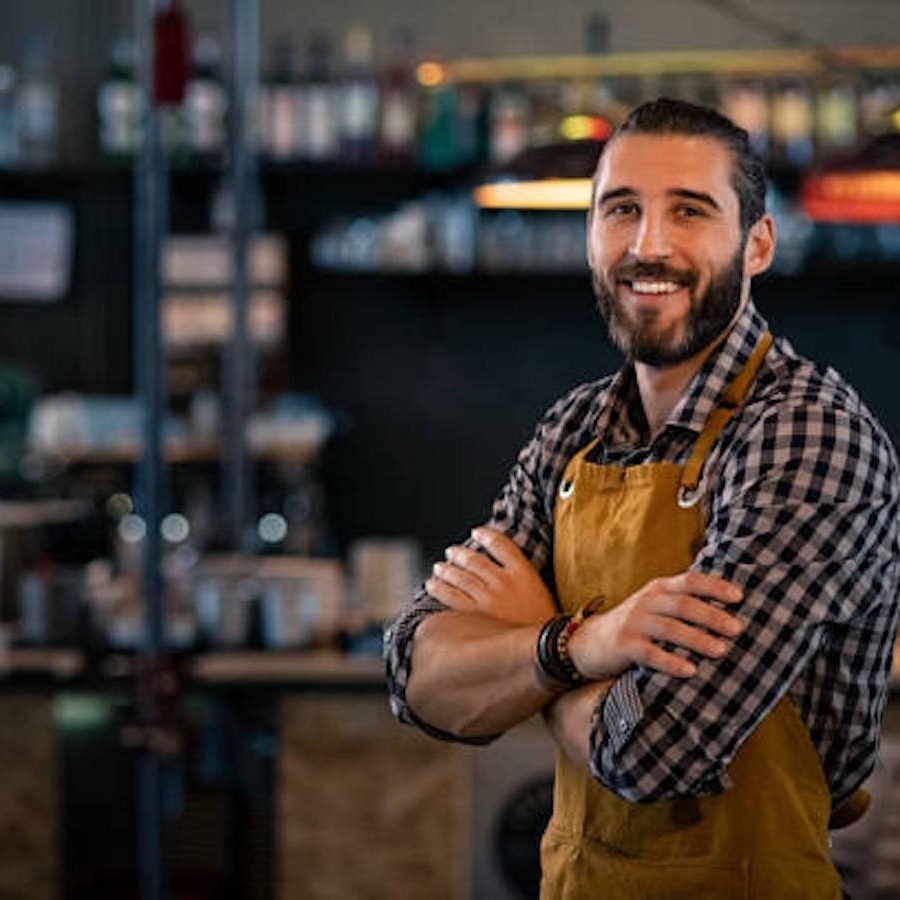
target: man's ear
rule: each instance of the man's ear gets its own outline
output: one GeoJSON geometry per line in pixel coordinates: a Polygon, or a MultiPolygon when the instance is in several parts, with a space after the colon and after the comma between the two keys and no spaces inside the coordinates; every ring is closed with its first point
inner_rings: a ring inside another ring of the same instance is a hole
{"type": "Polygon", "coordinates": [[[774,219],[766,212],[749,230],[744,253],[744,274],[750,278],[769,269],[774,257],[776,242],[776,231],[774,219]]]}

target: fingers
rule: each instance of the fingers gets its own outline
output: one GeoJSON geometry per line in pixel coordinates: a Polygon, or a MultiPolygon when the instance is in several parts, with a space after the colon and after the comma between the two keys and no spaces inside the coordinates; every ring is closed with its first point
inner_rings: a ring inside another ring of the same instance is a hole
{"type": "Polygon", "coordinates": [[[502,584],[503,569],[494,563],[482,553],[468,547],[456,545],[452,545],[445,550],[445,555],[452,564],[471,573],[489,586],[498,587],[502,584]]]}
{"type": "Polygon", "coordinates": [[[647,622],[647,635],[655,640],[664,641],[695,652],[711,658],[723,657],[728,650],[731,643],[722,640],[699,629],[695,628],[675,619],[664,617],[654,617],[647,622]]]}
{"type": "Polygon", "coordinates": [[[728,613],[695,596],[683,594],[662,594],[657,596],[653,605],[654,612],[670,617],[670,621],[681,620],[707,629],[730,638],[736,637],[743,629],[743,625],[739,619],[728,613]]]}
{"type": "Polygon", "coordinates": [[[454,564],[438,562],[434,564],[432,571],[434,576],[440,580],[446,582],[467,594],[476,602],[480,595],[487,593],[487,585],[476,575],[454,564]]]}
{"type": "Polygon", "coordinates": [[[531,566],[519,547],[513,540],[503,533],[494,529],[486,527],[472,529],[472,537],[480,544],[503,566],[509,568],[516,568],[524,563],[531,566]]]}
{"type": "Polygon", "coordinates": [[[455,611],[464,612],[473,612],[478,610],[478,606],[474,599],[458,588],[439,578],[431,577],[425,583],[425,589],[430,595],[455,611]]]}
{"type": "Polygon", "coordinates": [[[668,578],[657,579],[656,584],[664,590],[675,593],[687,594],[714,599],[727,603],[734,603],[742,600],[743,592],[739,586],[719,576],[707,573],[692,571],[688,571],[668,578]]]}
{"type": "Polygon", "coordinates": [[[696,673],[696,665],[690,661],[671,652],[664,650],[654,643],[646,643],[636,661],[642,663],[648,667],[673,676],[687,678],[696,673]]]}

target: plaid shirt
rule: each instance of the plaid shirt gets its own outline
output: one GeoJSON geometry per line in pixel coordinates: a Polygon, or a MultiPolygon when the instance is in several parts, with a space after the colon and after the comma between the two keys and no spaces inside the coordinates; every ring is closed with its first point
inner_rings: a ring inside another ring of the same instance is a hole
{"type": "MultiPolygon", "coordinates": [[[[740,746],[785,693],[792,699],[808,727],[837,807],[874,768],[898,615],[900,478],[891,441],[853,390],[833,370],[821,371],[778,338],[762,365],[746,403],[719,438],[705,465],[703,481],[707,527],[704,542],[691,567],[740,583],[746,595],[738,610],[747,625],[723,659],[709,659],[684,651],[699,666],[696,675],[684,680],[637,665],[621,674],[594,713],[590,739],[592,776],[627,800],[646,802],[680,795],[716,793],[730,786],[726,768],[740,746]]],[[[629,466],[652,462],[685,463],[695,439],[726,386],[743,366],[767,325],[751,302],[721,346],[708,358],[657,435],[650,439],[632,365],[626,365],[617,375],[577,387],[551,407],[522,451],[493,507],[489,525],[510,535],[552,586],[553,513],[558,482],[570,457],[597,435],[601,440],[590,458],[596,463],[629,466]]],[[[391,706],[398,718],[442,739],[452,737],[416,719],[405,701],[414,630],[425,616],[445,607],[422,591],[384,634],[391,706]]]]}

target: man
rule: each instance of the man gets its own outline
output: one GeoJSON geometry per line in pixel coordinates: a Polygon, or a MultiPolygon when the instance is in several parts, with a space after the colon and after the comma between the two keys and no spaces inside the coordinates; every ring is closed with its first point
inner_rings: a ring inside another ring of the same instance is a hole
{"type": "Polygon", "coordinates": [[[858,788],[874,765],[897,618],[900,562],[898,465],[888,438],[852,389],[831,370],[823,372],[772,335],[750,299],[750,279],[768,268],[775,251],[774,223],[765,210],[765,176],[742,131],[712,110],[666,99],[638,107],[609,140],[596,169],[586,248],[598,306],[627,362],[618,375],[578,387],[548,410],[495,503],[489,527],[476,529],[467,545],[450,547],[412,606],[386,633],[386,657],[394,713],[437,737],[483,742],[541,710],[559,747],[553,817],[542,842],[542,898],[606,898],[838,898],[841,885],[828,853],[827,828],[860,814],[858,788]]]}

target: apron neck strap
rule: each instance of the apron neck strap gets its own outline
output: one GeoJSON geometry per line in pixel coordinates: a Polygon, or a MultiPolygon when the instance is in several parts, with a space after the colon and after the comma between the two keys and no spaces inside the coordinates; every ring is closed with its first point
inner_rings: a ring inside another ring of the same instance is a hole
{"type": "Polygon", "coordinates": [[[682,477],[678,500],[680,506],[687,507],[694,505],[699,497],[698,487],[702,470],[708,454],[714,443],[743,403],[747,396],[758,371],[773,341],[772,334],[768,331],[763,334],[750,357],[742,369],[728,386],[718,404],[712,411],[694,445],[691,455],[686,463],[682,477]]]}

